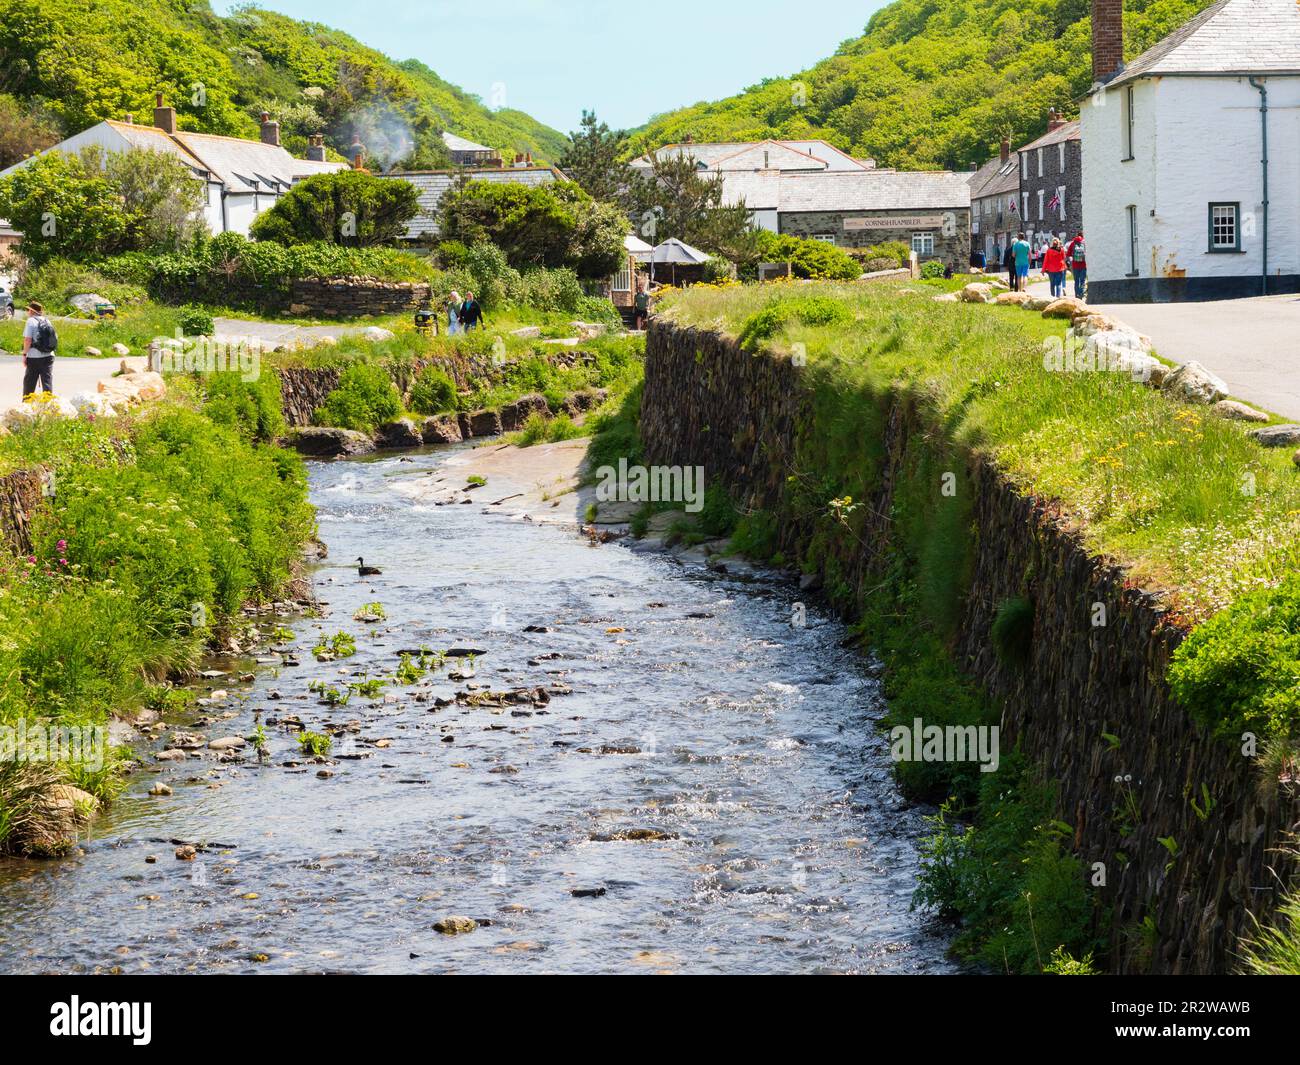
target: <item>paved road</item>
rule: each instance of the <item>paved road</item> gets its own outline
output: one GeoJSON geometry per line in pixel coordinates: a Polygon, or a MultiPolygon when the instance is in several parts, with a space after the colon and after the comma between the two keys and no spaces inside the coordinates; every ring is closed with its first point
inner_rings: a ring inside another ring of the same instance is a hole
{"type": "MultiPolygon", "coordinates": [[[[1196,360],[1223,379],[1236,397],[1300,422],[1300,296],[1285,295],[1218,301],[1150,304],[1093,305],[1097,311],[1123,322],[1149,337],[1159,355],[1180,363],[1196,360]]],[[[1030,285],[1031,292],[1047,295],[1047,285],[1030,285]]],[[[1067,282],[1067,294],[1073,290],[1067,282]]]]}
{"type": "MultiPolygon", "coordinates": [[[[122,360],[118,358],[93,358],[64,356],[54,359],[54,388],[56,395],[69,396],[80,391],[97,391],[98,381],[107,379],[119,369],[122,360]]],[[[0,355],[0,413],[21,403],[23,372],[21,356],[0,355]]],[[[125,360],[134,368],[145,369],[146,358],[133,356],[125,360]]]]}
{"type": "Polygon", "coordinates": [[[330,335],[337,337],[362,333],[368,325],[331,325],[309,326],[228,318],[214,318],[214,333],[219,336],[257,337],[268,345],[276,345],[306,338],[330,335]]]}

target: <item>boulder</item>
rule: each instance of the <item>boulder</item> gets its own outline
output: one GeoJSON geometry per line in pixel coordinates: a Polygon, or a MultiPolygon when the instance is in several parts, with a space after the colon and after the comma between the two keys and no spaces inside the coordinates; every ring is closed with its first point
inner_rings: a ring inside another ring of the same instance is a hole
{"type": "Polygon", "coordinates": [[[24,852],[36,856],[57,856],[65,853],[75,844],[80,827],[89,821],[98,808],[98,800],[91,794],[68,784],[54,784],[44,789],[41,795],[41,814],[22,832],[21,847],[24,852]]]}
{"type": "Polygon", "coordinates": [[[471,420],[469,414],[465,412],[460,412],[457,416],[460,432],[463,439],[470,439],[473,435],[471,420]]]}
{"type": "Polygon", "coordinates": [[[1072,326],[1076,336],[1090,336],[1097,333],[1119,330],[1128,331],[1126,327],[1122,326],[1103,314],[1093,312],[1089,312],[1074,318],[1072,326]]]}
{"type": "Polygon", "coordinates": [[[573,394],[572,398],[581,412],[596,408],[606,401],[608,397],[608,390],[603,388],[592,388],[583,389],[573,394]]]}
{"type": "Polygon", "coordinates": [[[457,416],[453,414],[445,414],[426,418],[422,425],[422,439],[424,444],[447,444],[461,442],[463,438],[457,416]]]}
{"type": "Polygon", "coordinates": [[[569,326],[579,339],[591,339],[602,335],[607,331],[607,327],[602,323],[592,323],[580,321],[570,321],[569,326]]]}
{"type": "Polygon", "coordinates": [[[1017,291],[1004,291],[997,294],[994,300],[995,303],[1005,305],[1023,305],[1031,298],[1028,293],[1017,291]]]}
{"type": "Polygon", "coordinates": [[[84,354],[88,357],[97,358],[102,356],[102,352],[99,348],[92,346],[87,346],[84,350],[84,354]]]}
{"type": "Polygon", "coordinates": [[[314,457],[332,457],[364,454],[374,450],[376,444],[368,435],[352,430],[329,427],[304,427],[294,431],[289,440],[300,453],[314,457]]]}
{"type": "Polygon", "coordinates": [[[1035,296],[1030,296],[1022,305],[1026,310],[1033,311],[1043,311],[1055,301],[1051,297],[1035,296]]]}
{"type": "Polygon", "coordinates": [[[991,286],[987,283],[973,282],[968,284],[958,293],[958,297],[962,302],[979,303],[985,303],[992,302],[993,298],[991,286]]]}
{"type": "Polygon", "coordinates": [[[97,305],[112,303],[104,297],[97,294],[78,294],[70,297],[69,302],[77,312],[85,314],[94,314],[97,305]]]}
{"type": "Polygon", "coordinates": [[[362,338],[368,342],[373,343],[378,343],[390,340],[395,339],[395,333],[385,328],[375,326],[371,326],[364,329],[362,333],[362,338]]]}
{"type": "Polygon", "coordinates": [[[958,297],[956,293],[944,293],[932,297],[932,300],[936,302],[958,302],[958,297]]]}
{"type": "Polygon", "coordinates": [[[471,918],[458,915],[452,915],[443,918],[433,925],[434,930],[445,935],[455,935],[468,933],[478,929],[478,922],[471,918]]]}
{"type": "Polygon", "coordinates": [[[380,426],[377,432],[378,440],[381,446],[389,448],[403,448],[418,447],[422,445],[424,441],[421,431],[410,418],[401,418],[380,426]]]}
{"type": "Polygon", "coordinates": [[[534,393],[526,395],[503,407],[500,412],[501,425],[504,431],[508,432],[520,429],[533,413],[537,413],[549,418],[549,406],[543,395],[534,393]]]}
{"type": "Polygon", "coordinates": [[[1162,387],[1166,391],[1187,402],[1211,404],[1226,397],[1228,393],[1228,385],[1198,362],[1190,361],[1174,369],[1165,380],[1162,387]]]}
{"type": "Polygon", "coordinates": [[[469,418],[472,436],[478,437],[498,435],[503,432],[501,416],[498,411],[485,409],[469,413],[469,418]]]}
{"type": "Polygon", "coordinates": [[[113,353],[115,355],[123,357],[131,355],[131,349],[125,344],[119,342],[113,344],[110,349],[113,353]]]}
{"type": "Polygon", "coordinates": [[[1213,413],[1228,419],[1263,423],[1269,420],[1268,415],[1239,402],[1230,400],[1221,400],[1213,405],[1213,413]]]}
{"type": "Polygon", "coordinates": [[[140,399],[147,401],[161,399],[166,393],[166,384],[161,374],[150,371],[135,371],[130,374],[131,383],[136,387],[140,399]]]}
{"type": "Polygon", "coordinates": [[[1074,297],[1060,297],[1049,302],[1041,311],[1043,318],[1067,318],[1072,320],[1090,313],[1085,303],[1074,297]]]}
{"type": "Polygon", "coordinates": [[[524,326],[511,331],[509,335],[527,339],[535,339],[540,337],[541,333],[541,326],[524,326]]]}
{"type": "Polygon", "coordinates": [[[1258,429],[1250,431],[1249,435],[1262,445],[1268,447],[1276,447],[1300,445],[1300,424],[1288,423],[1258,429]]]}

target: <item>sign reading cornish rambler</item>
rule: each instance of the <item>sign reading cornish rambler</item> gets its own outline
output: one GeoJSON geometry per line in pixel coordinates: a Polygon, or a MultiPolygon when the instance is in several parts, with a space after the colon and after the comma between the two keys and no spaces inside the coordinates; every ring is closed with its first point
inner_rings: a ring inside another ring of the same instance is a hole
{"type": "Polygon", "coordinates": [[[843,222],[843,230],[848,231],[896,229],[903,230],[921,230],[941,227],[943,223],[943,214],[934,214],[930,215],[858,217],[845,218],[843,222]]]}

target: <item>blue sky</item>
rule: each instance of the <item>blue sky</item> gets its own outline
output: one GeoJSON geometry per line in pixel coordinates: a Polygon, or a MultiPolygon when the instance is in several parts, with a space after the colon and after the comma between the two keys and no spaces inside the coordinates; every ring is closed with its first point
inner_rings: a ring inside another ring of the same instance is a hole
{"type": "MultiPolygon", "coordinates": [[[[593,109],[612,126],[635,127],[657,112],[731,94],[766,77],[792,74],[831,54],[844,39],[859,36],[868,19],[886,0],[644,0],[638,4],[585,0],[365,0],[260,0],[259,6],[338,28],[396,59],[419,58],[447,80],[493,103],[493,85],[504,85],[505,106],[519,109],[564,132],[577,128],[583,108],[593,109]]],[[[213,7],[223,15],[236,5],[226,0],[214,0],[213,7]]]]}

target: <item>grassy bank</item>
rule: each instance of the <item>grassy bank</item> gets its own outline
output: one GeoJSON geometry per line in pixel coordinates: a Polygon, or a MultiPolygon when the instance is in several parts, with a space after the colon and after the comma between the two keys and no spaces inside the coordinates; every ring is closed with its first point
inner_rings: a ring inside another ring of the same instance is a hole
{"type": "MultiPolygon", "coordinates": [[[[113,716],[129,718],[142,707],[167,698],[164,680],[192,668],[205,645],[239,625],[240,605],[282,594],[305,540],[315,532],[303,468],[296,456],[256,441],[248,424],[236,416],[245,385],[233,379],[213,383],[214,401],[205,405],[192,390],[173,384],[173,397],[146,411],[111,419],[48,422],[0,439],[0,466],[21,470],[40,464],[52,473],[53,493],[32,517],[32,550],[22,555],[0,546],[0,639],[6,667],[0,674],[0,725],[102,726],[113,716]]],[[[32,803],[23,775],[7,769],[0,777],[0,849],[23,850],[28,841],[15,827],[19,805],[32,803]]],[[[111,761],[99,770],[75,761],[34,768],[107,799],[118,785],[111,761]]]]}
{"type": "MultiPolygon", "coordinates": [[[[778,510],[739,516],[732,547],[770,562],[824,575],[827,593],[887,661],[888,727],[918,718],[940,725],[997,724],[1000,712],[959,673],[949,654],[969,579],[974,540],[967,473],[972,452],[990,460],[1020,489],[1057,502],[1093,553],[1123,562],[1134,582],[1166,590],[1175,621],[1191,629],[1168,680],[1187,710],[1227,735],[1248,724],[1288,750],[1295,749],[1300,646],[1294,637],[1300,479],[1288,452],[1259,447],[1241,426],[1137,383],[1122,373],[1057,373],[1044,368],[1044,343],[1063,338],[1066,325],[1014,307],[934,303],[935,286],[818,285],[693,288],[660,303],[660,313],[673,323],[728,332],[754,351],[796,357],[809,399],[809,422],[801,427],[778,510]],[[855,576],[870,515],[861,501],[872,499],[884,471],[885,412],[897,401],[916,407],[919,424],[937,427],[894,473],[891,554],[873,567],[872,588],[858,587],[855,576]]],[[[907,794],[944,804],[924,853],[925,876],[918,904],[961,922],[957,952],[1001,972],[1078,972],[1105,938],[1107,915],[1093,909],[1081,864],[1069,853],[1069,827],[1052,821],[1053,797],[1013,756],[994,774],[979,774],[972,762],[899,762],[897,775],[907,794]]],[[[1002,604],[992,636],[998,657],[1014,661],[1031,631],[1015,600],[1002,604]]],[[[636,416],[630,408],[599,449],[636,451],[625,432],[636,416]]]]}

